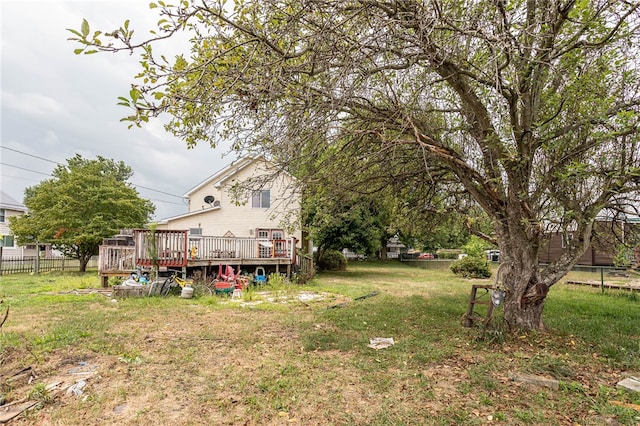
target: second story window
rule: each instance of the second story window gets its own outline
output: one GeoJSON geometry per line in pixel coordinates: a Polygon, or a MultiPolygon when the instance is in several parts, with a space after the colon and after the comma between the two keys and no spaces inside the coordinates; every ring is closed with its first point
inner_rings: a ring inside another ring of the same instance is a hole
{"type": "Polygon", "coordinates": [[[6,220],[5,214],[5,209],[0,209],[0,223],[4,223],[6,220]]]}
{"type": "Polygon", "coordinates": [[[270,208],[270,190],[263,190],[261,191],[257,191],[253,193],[252,200],[252,208],[270,208]]]}

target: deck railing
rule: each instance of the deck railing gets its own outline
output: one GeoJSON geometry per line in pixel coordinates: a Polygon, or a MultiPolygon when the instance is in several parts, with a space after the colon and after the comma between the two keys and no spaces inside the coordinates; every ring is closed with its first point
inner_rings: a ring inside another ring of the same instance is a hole
{"type": "Polygon", "coordinates": [[[103,246],[105,245],[99,247],[99,261],[98,268],[100,273],[112,271],[131,271],[136,268],[134,256],[135,256],[135,248],[130,246],[103,246]]]}
{"type": "Polygon", "coordinates": [[[287,260],[292,264],[296,263],[296,238],[282,239],[235,238],[227,237],[199,236],[189,236],[188,231],[180,230],[134,230],[134,246],[100,246],[100,272],[133,270],[137,267],[151,267],[156,265],[160,267],[186,267],[190,262],[205,261],[213,261],[256,262],[262,259],[280,259],[287,260]]]}

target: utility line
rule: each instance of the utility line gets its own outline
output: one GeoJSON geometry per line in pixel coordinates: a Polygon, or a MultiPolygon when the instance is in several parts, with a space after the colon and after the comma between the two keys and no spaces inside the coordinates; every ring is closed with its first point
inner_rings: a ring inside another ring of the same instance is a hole
{"type": "Polygon", "coordinates": [[[31,154],[24,152],[11,148],[3,146],[1,147],[5,149],[18,153],[32,157],[55,164],[60,165],[64,165],[62,164],[52,160],[41,157],[31,154]]]}
{"type": "Polygon", "coordinates": [[[49,174],[45,173],[30,169],[13,165],[2,162],[0,162],[0,165],[2,165],[31,172],[47,176],[52,176],[49,174]]]}
{"type": "MultiPolygon", "coordinates": [[[[12,148],[1,146],[1,148],[5,149],[21,154],[35,158],[55,164],[64,166],[64,164],[59,163],[55,161],[24,152],[12,148]]],[[[137,187],[175,197],[183,199],[184,197],[180,195],[177,195],[147,187],[131,182],[131,184],[137,187]]],[[[40,174],[51,176],[50,174],[46,174],[41,172],[29,169],[8,164],[0,162],[0,164],[40,174]]]]}

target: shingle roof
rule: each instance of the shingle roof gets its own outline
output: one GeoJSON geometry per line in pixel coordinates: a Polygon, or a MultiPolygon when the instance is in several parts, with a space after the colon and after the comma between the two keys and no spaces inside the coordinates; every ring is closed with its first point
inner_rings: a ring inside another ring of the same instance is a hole
{"type": "Polygon", "coordinates": [[[27,211],[27,208],[21,203],[3,191],[0,191],[0,208],[8,209],[12,210],[21,211],[27,211]]]}

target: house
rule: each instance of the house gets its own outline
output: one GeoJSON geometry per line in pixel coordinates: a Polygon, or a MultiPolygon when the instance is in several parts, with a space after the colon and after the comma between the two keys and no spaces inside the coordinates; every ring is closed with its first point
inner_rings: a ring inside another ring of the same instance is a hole
{"type": "MultiPolygon", "coordinates": [[[[635,245],[634,253],[630,253],[628,261],[632,264],[640,264],[640,238],[640,218],[628,218],[622,221],[604,217],[598,217],[594,226],[594,236],[589,247],[576,263],[576,265],[589,266],[614,266],[618,248],[622,243],[635,245]]],[[[549,235],[547,244],[541,248],[538,258],[541,263],[550,263],[558,258],[562,253],[567,244],[574,235],[570,232],[561,233],[557,232],[549,235]]]]}
{"type": "Polygon", "coordinates": [[[407,250],[407,247],[401,242],[399,237],[397,235],[390,238],[387,243],[386,248],[386,259],[399,259],[402,252],[407,250]]]}
{"type": "Polygon", "coordinates": [[[4,192],[0,190],[0,245],[2,253],[2,258],[17,258],[22,259],[38,255],[42,257],[50,257],[59,253],[55,250],[53,250],[50,244],[29,244],[25,246],[18,246],[16,241],[9,227],[9,218],[13,216],[19,216],[27,213],[27,208],[22,204],[4,192]]]}
{"type": "Polygon", "coordinates": [[[161,220],[157,224],[157,230],[172,230],[185,229],[189,230],[189,237],[195,239],[203,235],[248,238],[282,239],[286,237],[296,237],[299,241],[302,239],[300,227],[296,226],[300,207],[300,197],[295,184],[295,178],[287,173],[277,171],[273,164],[262,158],[245,157],[217,172],[186,192],[184,196],[188,201],[188,213],[161,220]],[[286,223],[292,219],[295,223],[286,223]]]}
{"type": "Polygon", "coordinates": [[[13,235],[9,226],[9,218],[13,216],[20,216],[27,213],[27,208],[21,203],[4,191],[0,191],[0,245],[3,258],[21,258],[37,256],[38,252],[42,256],[51,256],[54,251],[49,244],[40,244],[37,248],[35,244],[29,244],[25,246],[18,246],[17,242],[13,235]]]}
{"type": "Polygon", "coordinates": [[[2,257],[22,257],[25,249],[26,248],[17,246],[16,241],[9,228],[9,217],[22,215],[26,213],[27,211],[26,207],[3,191],[0,191],[0,235],[1,239],[0,243],[0,247],[2,247],[2,257]]]}
{"type": "Polygon", "coordinates": [[[186,192],[184,196],[188,202],[188,209],[186,213],[158,221],[150,229],[134,230],[130,233],[130,241],[125,244],[116,244],[106,240],[100,249],[99,273],[104,278],[113,275],[125,275],[134,267],[150,268],[155,265],[162,269],[179,269],[188,276],[198,270],[205,276],[213,275],[224,266],[229,265],[240,271],[286,272],[288,276],[296,266],[304,271],[311,267],[305,263],[302,267],[302,260],[298,253],[302,236],[298,223],[301,204],[295,178],[289,174],[277,169],[273,164],[262,157],[245,157],[217,172],[186,192]]]}

